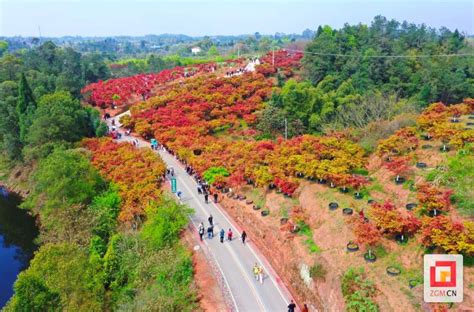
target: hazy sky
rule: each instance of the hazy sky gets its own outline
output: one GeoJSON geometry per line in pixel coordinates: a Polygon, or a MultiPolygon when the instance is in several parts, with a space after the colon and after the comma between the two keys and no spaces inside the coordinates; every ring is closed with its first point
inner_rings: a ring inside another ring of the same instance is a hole
{"type": "Polygon", "coordinates": [[[375,15],[381,14],[389,18],[424,24],[434,27],[446,26],[451,29],[457,28],[468,34],[474,34],[474,0],[285,0],[256,0],[252,1],[226,0],[142,0],[134,1],[114,0],[64,0],[60,1],[42,0],[0,0],[0,35],[7,36],[19,35],[28,36],[37,36],[39,26],[43,36],[81,35],[86,36],[159,34],[165,33],[196,35],[246,34],[258,31],[263,34],[274,34],[275,32],[300,33],[307,28],[316,29],[318,25],[329,25],[339,28],[346,22],[351,24],[360,22],[369,23],[375,15]]]}

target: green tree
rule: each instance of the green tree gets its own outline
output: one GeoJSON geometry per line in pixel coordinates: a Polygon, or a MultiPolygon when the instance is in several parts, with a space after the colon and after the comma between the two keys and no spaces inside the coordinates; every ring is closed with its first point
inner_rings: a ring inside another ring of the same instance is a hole
{"type": "Polygon", "coordinates": [[[26,143],[26,138],[27,132],[33,121],[33,118],[37,105],[27,81],[23,72],[21,76],[18,89],[18,97],[17,104],[16,108],[18,117],[19,125],[19,135],[21,143],[26,143]]]}
{"type": "Polygon", "coordinates": [[[38,107],[34,114],[32,123],[28,130],[26,141],[31,154],[35,157],[35,155],[45,156],[50,152],[53,145],[57,143],[68,143],[77,141],[86,136],[89,136],[95,132],[93,126],[91,118],[86,109],[81,106],[78,100],[74,99],[68,92],[62,91],[46,95],[40,98],[38,107]]]}
{"type": "Polygon", "coordinates": [[[4,56],[3,55],[8,49],[8,42],[7,42],[3,40],[1,41],[0,42],[0,56],[4,56]]]}
{"type": "Polygon", "coordinates": [[[183,205],[167,197],[163,197],[159,203],[151,204],[147,209],[147,220],[144,225],[141,233],[143,237],[149,244],[153,248],[158,249],[172,245],[177,242],[180,233],[188,222],[188,216],[191,211],[183,205]]]}
{"type": "Polygon", "coordinates": [[[43,218],[47,218],[48,213],[55,209],[67,209],[69,205],[80,204],[87,205],[91,203],[92,199],[100,193],[105,187],[105,183],[98,173],[91,165],[87,158],[78,150],[71,150],[55,149],[47,158],[40,160],[38,167],[32,176],[32,184],[33,188],[31,194],[22,205],[24,208],[33,209],[36,213],[40,212],[43,218]]]}
{"type": "Polygon", "coordinates": [[[212,57],[216,57],[219,56],[219,52],[216,46],[214,45],[213,45],[209,48],[208,52],[208,56],[212,57]]]}
{"type": "Polygon", "coordinates": [[[44,284],[43,278],[30,274],[20,273],[19,277],[14,286],[15,295],[7,307],[5,311],[30,311],[34,312],[51,311],[62,311],[59,293],[53,291],[44,284]]]}
{"type": "Polygon", "coordinates": [[[101,268],[97,263],[89,262],[87,252],[73,244],[62,243],[60,244],[47,244],[41,247],[30,264],[29,268],[20,274],[15,285],[15,294],[6,310],[17,311],[32,311],[21,309],[26,306],[37,307],[43,312],[46,304],[51,304],[45,311],[61,310],[66,311],[103,311],[105,291],[101,281],[102,277],[101,268]]]}

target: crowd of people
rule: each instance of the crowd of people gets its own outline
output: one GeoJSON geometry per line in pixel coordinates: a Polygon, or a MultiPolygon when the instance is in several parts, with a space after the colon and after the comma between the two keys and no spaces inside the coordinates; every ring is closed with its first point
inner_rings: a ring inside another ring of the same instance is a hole
{"type": "MultiPolygon", "coordinates": [[[[184,165],[186,173],[194,178],[197,184],[197,191],[199,195],[204,196],[205,203],[209,203],[209,198],[213,199],[214,203],[218,203],[219,196],[217,192],[212,192],[211,187],[192,167],[182,160],[164,145],[162,145],[155,139],[150,139],[150,148],[153,150],[161,149],[168,152],[184,165]]],[[[215,235],[214,226],[214,219],[211,213],[208,218],[208,224],[207,229],[202,221],[198,227],[199,240],[202,242],[206,232],[207,234],[207,239],[213,239],[215,235]]],[[[255,262],[252,272],[257,282],[263,284],[265,275],[263,266],[255,262]]],[[[221,243],[225,242],[225,237],[230,243],[234,237],[234,233],[230,227],[226,232],[224,228],[221,228],[219,232],[219,238],[221,243]]],[[[122,135],[118,130],[113,118],[109,128],[109,132],[114,139],[120,139],[122,135]]],[[[175,176],[175,172],[174,168],[170,167],[166,169],[166,175],[169,179],[175,176]]],[[[287,307],[289,312],[295,312],[296,305],[292,299],[287,307]]],[[[247,234],[244,229],[240,237],[242,244],[246,245],[247,234]]],[[[131,142],[136,148],[140,147],[139,140],[135,138],[131,142]]],[[[177,197],[181,200],[182,192],[178,190],[176,193],[177,197]]],[[[306,303],[301,311],[307,312],[308,308],[306,303]]],[[[103,116],[105,120],[109,120],[110,116],[108,113],[103,116]]],[[[124,133],[130,135],[130,131],[124,133]]],[[[228,73],[232,75],[234,73],[228,73]]]]}

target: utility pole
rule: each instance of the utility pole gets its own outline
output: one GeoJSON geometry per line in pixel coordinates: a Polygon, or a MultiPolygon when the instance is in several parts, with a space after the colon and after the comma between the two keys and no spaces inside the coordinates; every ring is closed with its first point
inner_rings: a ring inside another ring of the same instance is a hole
{"type": "Polygon", "coordinates": [[[285,129],[285,140],[289,139],[288,138],[288,126],[287,119],[286,117],[284,121],[285,129]]]}

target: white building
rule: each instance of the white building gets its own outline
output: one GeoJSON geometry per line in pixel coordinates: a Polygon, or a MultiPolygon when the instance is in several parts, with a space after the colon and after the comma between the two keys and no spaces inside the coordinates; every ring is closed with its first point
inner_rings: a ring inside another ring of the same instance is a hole
{"type": "Polygon", "coordinates": [[[191,50],[192,54],[197,54],[201,52],[201,48],[199,47],[192,47],[191,50]]]}

